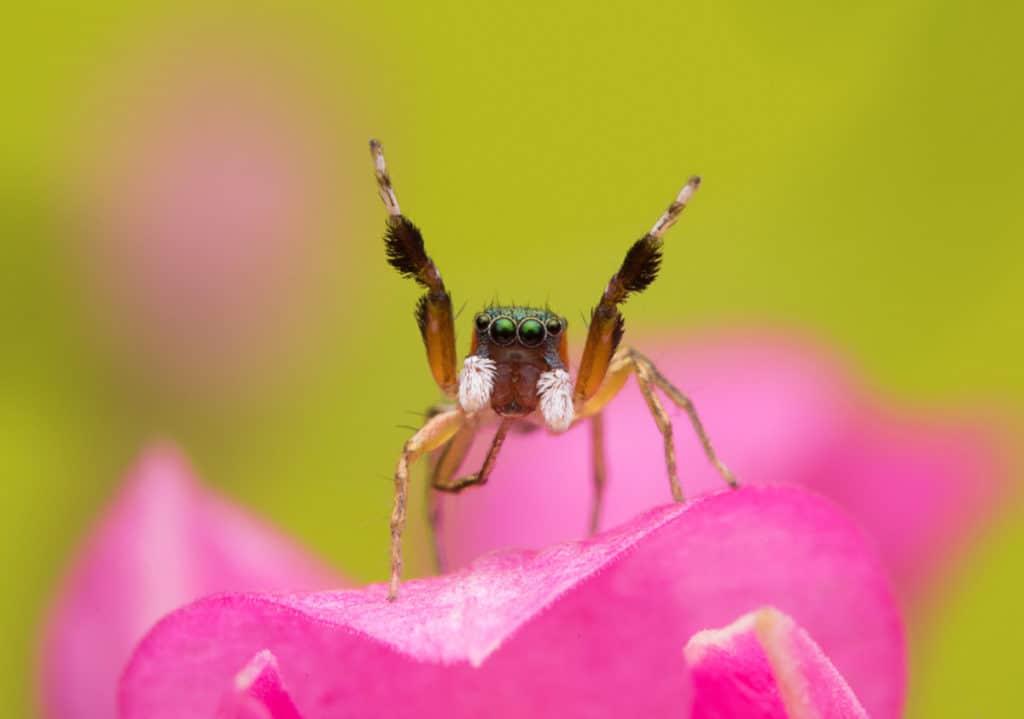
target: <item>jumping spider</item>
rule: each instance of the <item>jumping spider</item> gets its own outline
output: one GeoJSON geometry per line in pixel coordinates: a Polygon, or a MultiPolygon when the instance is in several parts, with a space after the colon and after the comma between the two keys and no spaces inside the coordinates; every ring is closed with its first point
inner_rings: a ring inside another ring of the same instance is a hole
{"type": "MultiPolygon", "coordinates": [[[[402,564],[401,537],[406,520],[410,464],[424,453],[442,450],[432,472],[430,486],[437,491],[454,492],[486,482],[512,423],[542,424],[557,434],[588,418],[592,426],[594,454],[594,493],[590,527],[592,532],[598,528],[605,479],[601,411],[633,373],[662,436],[672,498],[682,503],[684,496],[678,479],[670,418],[653,390],[658,387],[670,400],[685,411],[708,458],[729,486],[737,487],[735,477],[717,457],[692,402],[657,370],[650,360],[631,347],[619,347],[625,324],[618,307],[632,294],[645,290],[657,276],[662,258],[662,236],[675,223],[700,184],[700,177],[692,177],[649,231],[630,247],[618,272],[612,276],[591,315],[587,338],[575,382],[570,379],[566,319],[546,309],[517,306],[490,306],[474,316],[470,352],[458,371],[451,299],[432,259],[427,255],[421,233],[401,211],[386,168],[381,143],[370,140],[378,188],[388,214],[385,241],[388,262],[405,277],[412,278],[426,289],[414,311],[434,379],[448,399],[456,402],[432,410],[425,424],[403,445],[395,473],[395,494],[391,522],[391,572],[389,600],[397,596],[402,564]],[[496,421],[497,429],[480,472],[462,477],[456,474],[478,429],[496,421]]],[[[437,557],[437,514],[431,513],[431,529],[437,557]]]]}

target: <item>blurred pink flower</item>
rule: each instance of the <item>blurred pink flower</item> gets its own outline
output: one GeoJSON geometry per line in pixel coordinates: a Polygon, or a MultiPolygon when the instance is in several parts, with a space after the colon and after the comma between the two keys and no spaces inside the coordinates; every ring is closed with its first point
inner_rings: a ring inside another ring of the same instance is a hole
{"type": "MultiPolygon", "coordinates": [[[[1003,448],[994,422],[941,412],[902,410],[863,387],[841,361],[817,344],[781,333],[733,331],[675,343],[638,344],[669,378],[693,398],[719,454],[745,485],[800,484],[831,498],[850,511],[879,549],[902,595],[911,597],[993,509],[1003,489],[1003,448]]],[[[511,546],[537,548],[585,534],[592,496],[589,428],[578,427],[557,438],[542,432],[509,435],[487,487],[441,497],[444,524],[441,543],[452,568],[464,566],[485,552],[511,546]]],[[[670,498],[661,437],[633,380],[605,411],[608,482],[603,527],[613,526],[670,498]]],[[[665,401],[673,422],[682,485],[689,498],[722,488],[724,484],[705,459],[685,415],[665,401]]],[[[478,440],[462,468],[466,472],[477,470],[488,441],[478,440]]]]}
{"type": "Polygon", "coordinates": [[[792,706],[787,692],[803,687],[809,707],[851,709],[821,716],[856,716],[857,700],[876,719],[893,719],[901,714],[905,680],[905,652],[901,622],[884,569],[846,516],[827,502],[794,488],[746,488],[658,509],[591,540],[551,547],[543,551],[492,554],[457,574],[406,583],[396,603],[387,602],[383,584],[360,590],[294,594],[228,594],[207,598],[167,616],[142,640],[122,678],[119,701],[122,719],[200,717],[287,719],[356,716],[365,718],[518,716],[541,717],[687,716],[689,707],[725,706],[726,694],[750,689],[725,681],[711,687],[706,680],[711,661],[727,672],[749,671],[761,685],[760,704],[792,706]],[[754,627],[766,661],[748,647],[716,642],[729,657],[693,654],[693,640],[713,646],[701,632],[766,606],[778,607],[804,629],[779,618],[774,628],[754,627]],[[683,649],[690,641],[693,670],[687,669],[683,649]]]}
{"type": "Polygon", "coordinates": [[[234,590],[273,590],[336,587],[345,583],[284,538],[195,481],[184,459],[170,446],[158,446],[144,452],[113,505],[91,533],[64,582],[63,588],[49,618],[42,647],[41,698],[46,716],[56,719],[114,719],[117,679],[136,642],[157,619],[178,606],[214,592],[234,590]]]}
{"type": "Polygon", "coordinates": [[[264,50],[242,49],[234,39],[218,38],[215,47],[165,48],[168,57],[139,57],[127,82],[123,78],[111,92],[118,100],[104,104],[125,109],[107,120],[83,143],[93,156],[79,179],[84,225],[81,252],[100,301],[97,317],[113,344],[131,364],[154,374],[161,383],[231,384],[260,363],[297,348],[311,292],[322,286],[324,269],[344,263],[325,261],[328,218],[344,217],[345,188],[329,177],[331,137],[314,118],[318,100],[306,84],[282,75],[281,65],[268,64],[264,50]]]}

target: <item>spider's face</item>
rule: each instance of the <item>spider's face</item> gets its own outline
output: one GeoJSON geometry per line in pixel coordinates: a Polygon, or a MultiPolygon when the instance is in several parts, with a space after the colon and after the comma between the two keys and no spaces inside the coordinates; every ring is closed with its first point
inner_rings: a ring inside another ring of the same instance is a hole
{"type": "Polygon", "coordinates": [[[512,417],[525,416],[539,408],[549,426],[560,431],[567,428],[573,417],[568,367],[566,319],[546,309],[494,306],[475,315],[472,346],[459,379],[459,400],[463,409],[470,413],[489,405],[498,415],[512,417]]]}

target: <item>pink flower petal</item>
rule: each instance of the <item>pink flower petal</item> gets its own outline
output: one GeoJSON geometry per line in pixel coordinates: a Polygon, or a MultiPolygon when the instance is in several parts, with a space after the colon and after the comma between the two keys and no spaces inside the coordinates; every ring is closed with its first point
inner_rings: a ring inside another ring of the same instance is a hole
{"type": "MultiPolygon", "coordinates": [[[[721,456],[744,484],[801,484],[835,499],[850,511],[877,544],[903,592],[917,588],[928,572],[994,505],[1002,487],[995,428],[974,420],[942,421],[928,415],[898,417],[852,379],[838,358],[804,340],[766,332],[712,336],[689,344],[645,349],[665,375],[692,397],[721,456]]],[[[488,486],[441,497],[443,518],[442,544],[451,568],[464,566],[483,553],[511,546],[535,548],[585,535],[592,493],[590,428],[581,425],[558,437],[542,431],[509,435],[488,486]]],[[[670,499],[661,437],[632,379],[605,412],[608,482],[603,527],[608,527],[670,499]]],[[[723,481],[706,461],[684,413],[665,401],[673,422],[681,482],[688,497],[721,489],[723,481]]],[[[479,438],[461,470],[467,474],[479,468],[490,437],[489,431],[479,438]]]]}
{"type": "Polygon", "coordinates": [[[221,36],[212,46],[202,42],[141,54],[128,63],[133,68],[108,89],[121,111],[85,127],[102,129],[83,139],[85,154],[94,156],[80,171],[78,181],[85,230],[78,235],[85,268],[97,299],[97,321],[124,358],[153,374],[160,386],[197,384],[204,389],[235,383],[278,354],[293,355],[308,328],[304,310],[324,280],[325,256],[340,244],[324,240],[328,218],[344,216],[346,193],[330,175],[324,159],[332,137],[314,118],[320,99],[300,79],[279,73],[286,63],[270,68],[254,53],[221,36]]]}
{"type": "Polygon", "coordinates": [[[241,672],[235,677],[234,686],[225,699],[216,719],[302,719],[283,684],[276,659],[270,651],[264,650],[257,653],[241,672]]]}
{"type": "Polygon", "coordinates": [[[137,640],[158,618],[176,607],[213,592],[233,590],[273,590],[338,586],[343,582],[283,538],[247,514],[197,484],[183,458],[173,448],[162,446],[147,451],[130,474],[117,500],[88,539],[70,572],[47,625],[42,652],[42,700],[48,716],[64,719],[104,719],[115,716],[116,682],[137,640]]]}
{"type": "Polygon", "coordinates": [[[997,507],[1000,495],[1006,495],[1010,444],[1004,439],[1002,422],[990,418],[987,428],[980,419],[913,416],[884,409],[868,408],[856,430],[842,445],[835,447],[819,473],[801,476],[802,483],[834,499],[854,515],[876,542],[898,582],[907,593],[925,585],[960,546],[973,537],[997,507]]]}
{"type": "Polygon", "coordinates": [[[705,630],[693,636],[687,644],[685,654],[693,676],[695,696],[691,719],[867,719],[867,714],[846,682],[814,641],[788,616],[772,608],[765,608],[745,615],[724,629],[705,630]]]}
{"type": "Polygon", "coordinates": [[[680,659],[685,642],[700,629],[723,625],[742,614],[766,605],[779,606],[814,635],[876,719],[899,717],[904,697],[905,655],[902,627],[884,571],[851,522],[829,503],[794,488],[745,488],[682,505],[664,506],[594,540],[556,546],[539,553],[512,552],[493,555],[457,574],[406,583],[397,602],[385,601],[386,588],[282,596],[233,594],[202,600],[163,619],[139,646],[123,678],[120,699],[123,719],[210,716],[227,681],[252,654],[266,647],[278,658],[296,705],[306,719],[347,715],[365,717],[477,717],[487,715],[546,717],[681,716],[691,700],[691,684],[680,659]]]}

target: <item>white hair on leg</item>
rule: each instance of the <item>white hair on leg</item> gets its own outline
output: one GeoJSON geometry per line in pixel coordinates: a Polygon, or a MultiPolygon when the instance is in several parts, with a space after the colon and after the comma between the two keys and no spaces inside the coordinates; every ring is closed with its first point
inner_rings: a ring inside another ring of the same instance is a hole
{"type": "Polygon", "coordinates": [[[654,225],[648,234],[656,238],[661,238],[670,227],[674,225],[680,215],[700,185],[701,181],[701,177],[693,176],[689,180],[679,193],[676,199],[654,225]]]}
{"type": "Polygon", "coordinates": [[[391,184],[390,178],[387,171],[381,143],[373,138],[370,142],[371,152],[374,158],[375,170],[379,193],[389,215],[396,216],[401,214],[397,199],[391,184]]]}
{"type": "Polygon", "coordinates": [[[496,365],[493,360],[470,354],[464,361],[464,366],[459,375],[459,404],[466,413],[471,413],[481,410],[489,404],[494,384],[496,365]]]}
{"type": "Polygon", "coordinates": [[[537,391],[541,399],[540,404],[541,412],[548,427],[555,432],[563,432],[570,427],[574,419],[574,407],[572,397],[572,384],[568,372],[563,369],[554,369],[541,374],[537,383],[537,391]]]}

